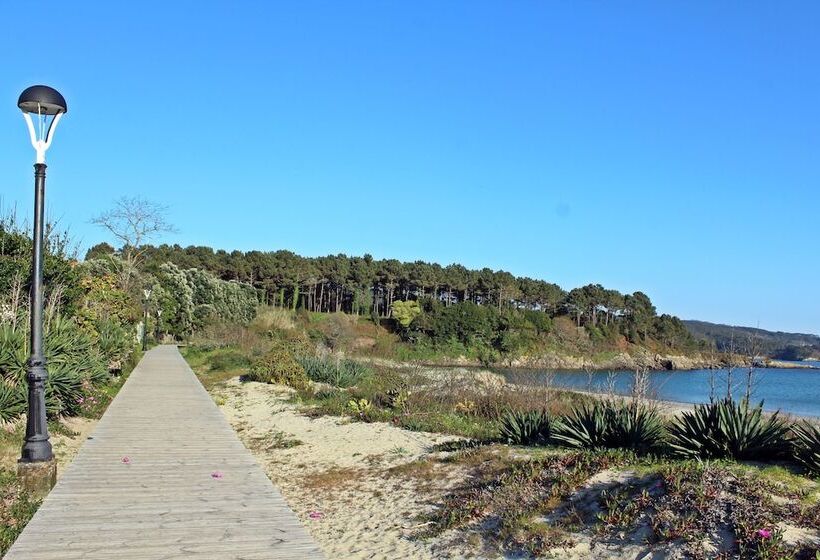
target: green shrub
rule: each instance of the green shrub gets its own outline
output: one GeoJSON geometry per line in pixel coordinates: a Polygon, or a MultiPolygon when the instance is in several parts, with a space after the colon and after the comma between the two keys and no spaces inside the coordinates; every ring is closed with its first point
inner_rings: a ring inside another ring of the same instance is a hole
{"type": "Polygon", "coordinates": [[[65,368],[81,378],[88,379],[94,383],[103,383],[109,380],[108,368],[92,337],[78,327],[74,321],[56,316],[46,328],[44,346],[49,371],[65,368]]]}
{"type": "MultiPolygon", "coordinates": [[[[104,385],[110,378],[105,361],[90,335],[84,331],[73,321],[56,317],[47,324],[44,341],[48,375],[46,383],[46,408],[50,416],[75,415],[80,411],[82,399],[92,391],[94,385],[104,385]]],[[[3,324],[0,328],[0,375],[3,385],[0,389],[0,417],[9,421],[24,411],[27,383],[25,377],[27,371],[28,349],[28,331],[3,324]]]]}
{"type": "Polygon", "coordinates": [[[627,403],[620,401],[603,401],[599,400],[576,408],[556,426],[553,440],[562,445],[573,448],[586,449],[628,449],[638,452],[648,452],[659,447],[664,439],[664,425],[659,413],[655,408],[637,402],[627,403]]]}
{"type": "Polygon", "coordinates": [[[792,441],[794,457],[815,475],[820,475],[820,428],[805,421],[803,423],[795,424],[792,428],[792,432],[794,437],[792,441]]]}
{"type": "Polygon", "coordinates": [[[297,362],[292,353],[282,347],[276,347],[254,361],[248,374],[244,376],[244,380],[288,385],[298,390],[307,390],[309,386],[309,380],[303,367],[297,362]]]}
{"type": "Polygon", "coordinates": [[[26,340],[27,332],[22,329],[16,329],[10,324],[0,325],[0,376],[9,383],[13,385],[17,384],[19,380],[24,379],[27,367],[27,361],[29,357],[28,350],[28,345],[26,340]]]}
{"type": "Polygon", "coordinates": [[[372,375],[372,371],[368,367],[353,360],[347,360],[335,361],[330,359],[311,356],[303,356],[296,359],[304,369],[308,378],[316,382],[326,383],[337,387],[346,388],[356,385],[362,380],[372,375]]]}
{"type": "Polygon", "coordinates": [[[91,388],[91,384],[84,380],[83,376],[71,368],[64,365],[58,365],[54,367],[48,366],[49,373],[46,382],[46,408],[49,416],[66,415],[78,415],[84,398],[91,388]]]}
{"type": "Polygon", "coordinates": [[[249,367],[252,363],[250,358],[241,351],[234,349],[227,349],[217,352],[210,358],[209,362],[211,371],[226,371],[249,367]]]}
{"type": "Polygon", "coordinates": [[[98,335],[97,346],[111,369],[122,369],[122,365],[133,351],[135,346],[134,337],[120,323],[110,320],[101,320],[97,325],[98,335]]]}
{"type": "Polygon", "coordinates": [[[671,450],[675,455],[688,458],[713,459],[722,458],[763,460],[780,456],[788,450],[787,438],[788,426],[776,413],[768,417],[763,416],[762,403],[751,408],[746,401],[738,403],[730,398],[704,405],[696,405],[693,412],[684,412],[672,422],[669,428],[671,450]]]}
{"type": "Polygon", "coordinates": [[[554,423],[546,411],[533,410],[529,411],[509,410],[501,417],[499,430],[501,439],[507,443],[517,445],[532,445],[547,444],[551,439],[554,423]]]}
{"type": "Polygon", "coordinates": [[[0,422],[7,422],[12,421],[25,411],[26,405],[26,393],[22,384],[16,386],[12,385],[1,379],[0,380],[0,422]]]}

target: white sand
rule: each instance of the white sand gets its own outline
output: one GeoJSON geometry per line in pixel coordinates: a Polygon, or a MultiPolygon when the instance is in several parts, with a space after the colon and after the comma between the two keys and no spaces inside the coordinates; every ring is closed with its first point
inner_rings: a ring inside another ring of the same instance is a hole
{"type": "MultiPolygon", "coordinates": [[[[454,438],[447,436],[407,431],[385,423],[360,423],[334,417],[310,418],[296,412],[294,405],[287,403],[288,388],[257,383],[240,383],[235,379],[217,391],[216,401],[245,444],[251,449],[330,560],[471,558],[476,557],[457,547],[446,550],[434,549],[436,543],[408,538],[419,527],[418,515],[432,507],[415,481],[388,474],[389,468],[416,460],[430,452],[431,446],[454,438]],[[289,448],[270,446],[272,442],[295,439],[303,443],[289,448]]],[[[437,483],[439,497],[454,480],[444,476],[437,483]]]]}

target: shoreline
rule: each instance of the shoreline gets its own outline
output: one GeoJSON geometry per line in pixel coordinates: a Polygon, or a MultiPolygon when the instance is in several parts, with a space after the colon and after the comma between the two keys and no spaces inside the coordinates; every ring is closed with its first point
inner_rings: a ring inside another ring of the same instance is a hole
{"type": "MultiPolygon", "coordinates": [[[[693,411],[696,405],[707,403],[698,403],[668,400],[646,397],[640,399],[650,403],[658,405],[666,414],[673,415],[686,411],[693,411]]],[[[632,395],[614,394],[556,386],[551,388],[560,390],[592,397],[597,398],[613,397],[617,398],[632,399],[632,395]]],[[[797,420],[803,420],[815,423],[820,421],[820,415],[813,416],[813,415],[798,414],[780,410],[772,410],[763,408],[764,414],[772,415],[776,413],[785,418],[789,418],[797,420]]]]}
{"type": "MultiPolygon", "coordinates": [[[[585,372],[632,371],[638,369],[644,369],[648,371],[676,371],[719,370],[728,368],[725,362],[696,361],[692,358],[685,358],[693,363],[686,365],[677,361],[680,357],[661,356],[653,365],[628,364],[621,362],[614,362],[602,364],[588,363],[579,366],[576,362],[585,362],[583,358],[557,356],[555,360],[531,359],[523,358],[488,365],[462,356],[457,358],[445,358],[441,360],[424,360],[401,362],[387,358],[376,358],[365,356],[351,356],[357,359],[392,364],[410,363],[426,367],[460,367],[494,369],[538,370],[552,370],[572,372],[585,372]]],[[[754,369],[780,369],[813,370],[820,372],[820,366],[780,360],[770,360],[762,365],[753,365],[754,369]]],[[[736,369],[744,369],[751,366],[747,363],[732,366],[736,369]]]]}

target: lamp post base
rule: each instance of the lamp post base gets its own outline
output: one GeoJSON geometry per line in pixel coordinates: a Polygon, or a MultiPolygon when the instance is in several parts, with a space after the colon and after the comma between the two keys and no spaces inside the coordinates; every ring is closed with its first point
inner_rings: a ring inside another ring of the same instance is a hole
{"type": "Polygon", "coordinates": [[[17,472],[23,487],[34,499],[39,500],[45,497],[50,491],[56,483],[57,466],[56,461],[53,457],[52,459],[45,461],[30,462],[18,461],[18,468],[17,472]]]}

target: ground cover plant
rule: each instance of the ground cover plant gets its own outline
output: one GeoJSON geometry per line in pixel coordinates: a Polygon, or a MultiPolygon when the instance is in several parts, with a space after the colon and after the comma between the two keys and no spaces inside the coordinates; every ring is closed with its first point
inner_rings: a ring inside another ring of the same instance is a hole
{"type": "Polygon", "coordinates": [[[567,533],[544,521],[544,517],[559,507],[566,499],[592,476],[606,469],[627,464],[632,458],[628,453],[613,451],[601,452],[575,452],[513,462],[499,471],[478,469],[468,483],[448,496],[429,517],[430,524],[421,534],[426,537],[437,536],[449,530],[477,524],[488,524],[498,529],[485,534],[486,545],[497,550],[515,553],[525,552],[532,555],[541,555],[556,547],[571,544],[571,539],[567,533]]]}

